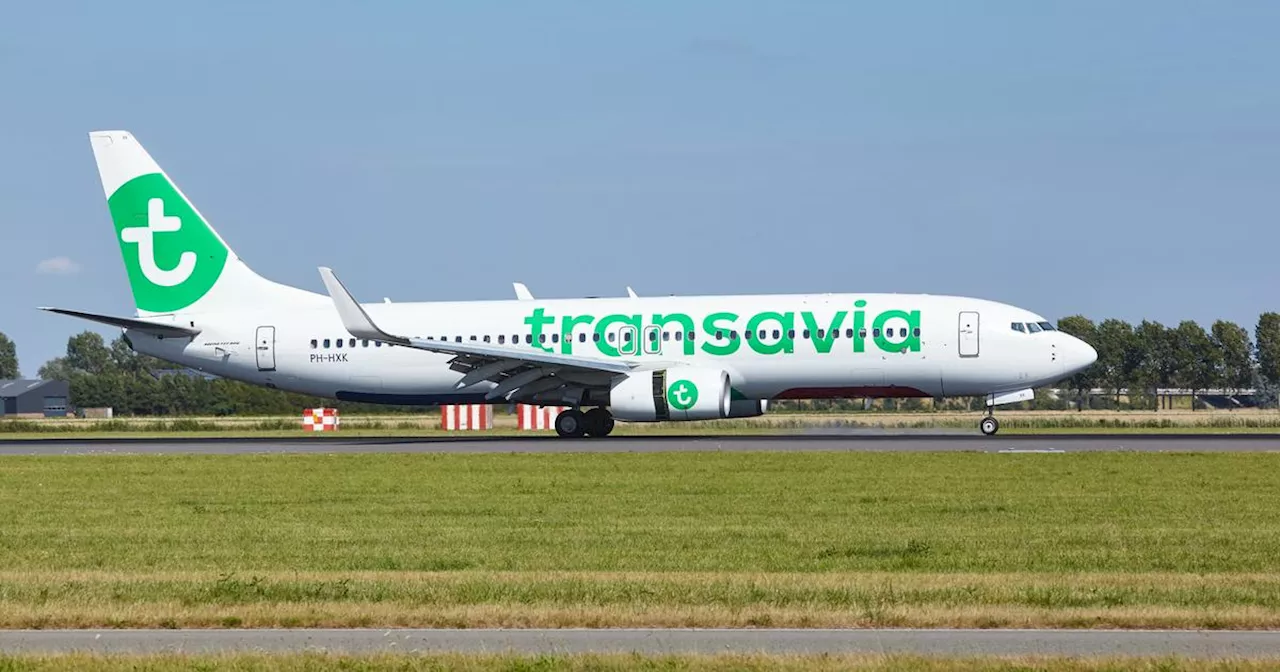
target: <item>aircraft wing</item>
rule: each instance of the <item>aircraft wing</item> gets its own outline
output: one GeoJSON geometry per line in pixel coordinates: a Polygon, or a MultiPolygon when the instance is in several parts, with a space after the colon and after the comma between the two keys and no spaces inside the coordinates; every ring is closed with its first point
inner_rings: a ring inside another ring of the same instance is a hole
{"type": "Polygon", "coordinates": [[[539,392],[547,392],[563,386],[591,387],[606,386],[613,375],[634,372],[640,365],[635,362],[550,353],[539,349],[491,345],[472,342],[458,343],[392,334],[377,326],[331,270],[322,266],[319,271],[345,327],[352,336],[437,353],[455,355],[452,369],[467,373],[457,385],[458,389],[486,380],[497,382],[498,386],[488,393],[489,398],[517,395],[527,396],[539,392]]]}

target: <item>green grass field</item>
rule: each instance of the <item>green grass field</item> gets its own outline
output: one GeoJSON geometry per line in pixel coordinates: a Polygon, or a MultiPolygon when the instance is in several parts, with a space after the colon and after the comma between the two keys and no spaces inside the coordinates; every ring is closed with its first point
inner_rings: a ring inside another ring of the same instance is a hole
{"type": "Polygon", "coordinates": [[[1100,672],[1146,670],[1162,672],[1236,670],[1244,671],[1276,669],[1277,660],[1200,660],[1174,657],[1152,658],[979,657],[947,658],[916,656],[843,656],[687,655],[642,656],[638,655],[562,655],[530,656],[476,654],[461,655],[411,654],[354,656],[311,653],[290,654],[101,656],[85,655],[45,656],[0,656],[0,670],[37,671],[74,669],[95,672],[168,672],[174,670],[223,669],[247,672],[265,670],[296,672],[337,669],[355,672],[411,671],[512,672],[566,672],[640,670],[660,670],[668,672],[774,671],[819,672],[842,670],[861,670],[871,672],[955,672],[1043,670],[1047,672],[1100,672]]]}
{"type": "Polygon", "coordinates": [[[1280,454],[1109,454],[812,453],[550,454],[447,455],[351,454],[6,457],[0,464],[0,627],[265,626],[640,626],[824,626],[1277,627],[1280,618],[1280,454]]]}

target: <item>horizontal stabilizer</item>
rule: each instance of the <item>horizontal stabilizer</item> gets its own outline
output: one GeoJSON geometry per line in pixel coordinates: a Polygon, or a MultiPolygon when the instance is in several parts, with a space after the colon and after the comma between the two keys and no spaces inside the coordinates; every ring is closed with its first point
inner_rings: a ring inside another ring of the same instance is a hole
{"type": "Polygon", "coordinates": [[[72,310],[48,307],[40,307],[41,310],[74,317],[131,330],[135,330],[159,336],[170,337],[193,337],[201,333],[199,329],[171,324],[159,323],[141,319],[110,316],[72,310]]]}

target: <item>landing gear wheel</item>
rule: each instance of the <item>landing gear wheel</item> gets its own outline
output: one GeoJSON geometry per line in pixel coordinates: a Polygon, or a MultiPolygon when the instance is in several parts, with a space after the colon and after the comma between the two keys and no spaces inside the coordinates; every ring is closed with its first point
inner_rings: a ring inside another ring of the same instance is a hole
{"type": "Polygon", "coordinates": [[[980,430],[984,435],[991,436],[996,434],[999,429],[999,422],[992,416],[987,416],[982,419],[979,426],[980,430]]]}
{"type": "Polygon", "coordinates": [[[569,409],[557,415],[554,424],[558,435],[563,438],[579,438],[585,435],[586,421],[584,414],[579,409],[569,409]]]}
{"type": "Polygon", "coordinates": [[[607,409],[603,408],[593,408],[585,413],[585,417],[586,431],[587,435],[594,437],[603,437],[609,435],[613,429],[615,425],[614,419],[607,409]]]}

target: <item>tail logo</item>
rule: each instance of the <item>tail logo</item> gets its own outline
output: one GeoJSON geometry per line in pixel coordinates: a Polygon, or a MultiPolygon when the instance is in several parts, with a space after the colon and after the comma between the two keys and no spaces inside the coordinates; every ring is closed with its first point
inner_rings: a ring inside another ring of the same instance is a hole
{"type": "Polygon", "coordinates": [[[163,174],[153,173],[134,178],[120,187],[109,197],[108,202],[136,305],[142,311],[165,313],[181,311],[196,303],[213,289],[223,272],[229,256],[227,248],[189,203],[163,174]]]}
{"type": "Polygon", "coordinates": [[[158,265],[155,254],[154,235],[158,233],[172,233],[179,232],[182,226],[181,217],[164,215],[164,201],[160,198],[150,198],[147,207],[147,226],[125,228],[120,233],[122,241],[136,244],[139,264],[142,274],[150,283],[162,287],[174,287],[187,281],[194,272],[197,260],[194,252],[182,251],[177,267],[170,269],[163,269],[158,265]]]}

